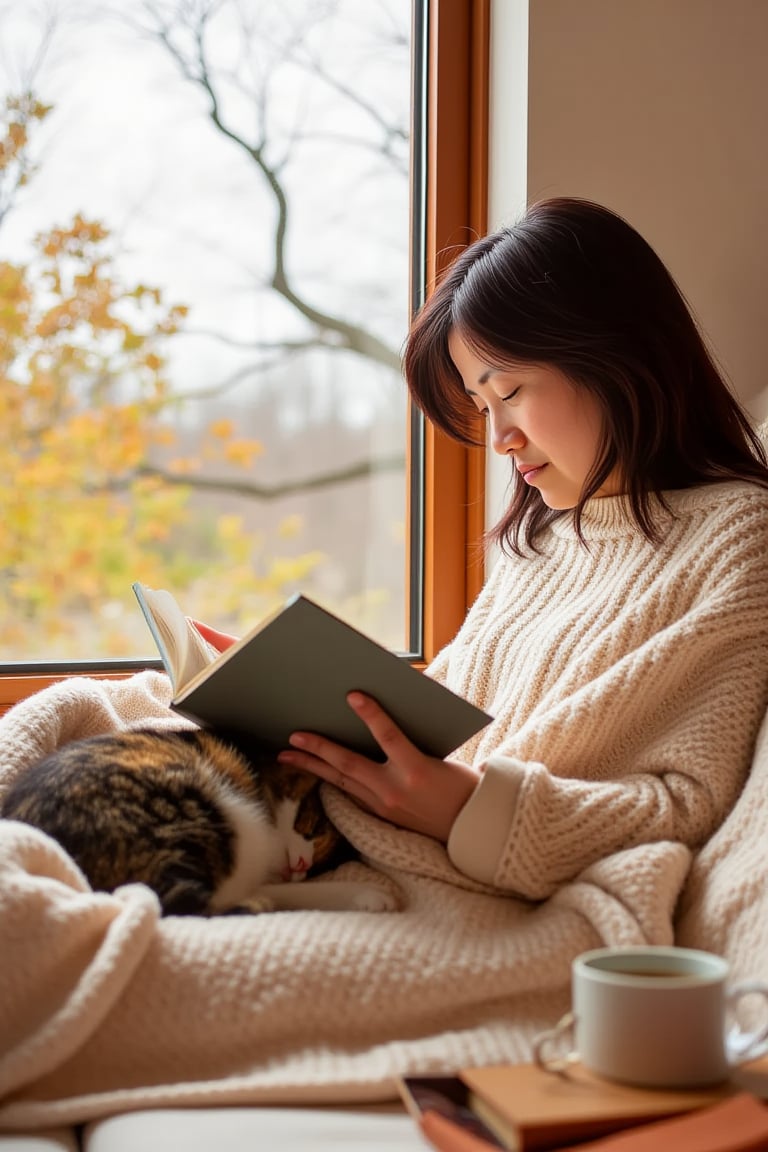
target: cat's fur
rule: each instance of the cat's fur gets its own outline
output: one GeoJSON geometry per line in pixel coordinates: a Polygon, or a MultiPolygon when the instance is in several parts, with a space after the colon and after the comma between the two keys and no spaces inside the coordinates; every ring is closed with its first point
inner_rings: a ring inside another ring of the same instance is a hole
{"type": "Polygon", "coordinates": [[[141,729],[83,739],[67,744],[21,774],[0,801],[0,816],[36,826],[59,842],[72,857],[95,890],[112,891],[125,883],[142,882],[157,892],[164,914],[212,914],[302,907],[380,910],[392,907],[387,895],[374,885],[339,880],[296,885],[295,881],[334,866],[351,853],[349,846],[325,814],[319,794],[320,780],[312,774],[278,765],[272,755],[255,746],[203,730],[162,731],[141,729]]]}

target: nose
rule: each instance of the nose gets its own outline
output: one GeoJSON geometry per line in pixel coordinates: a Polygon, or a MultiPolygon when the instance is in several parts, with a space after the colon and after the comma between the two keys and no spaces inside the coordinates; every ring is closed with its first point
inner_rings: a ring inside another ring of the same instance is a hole
{"type": "Polygon", "coordinates": [[[511,422],[504,420],[503,415],[496,417],[490,413],[490,442],[494,452],[501,455],[519,452],[525,447],[527,440],[521,429],[511,422]]]}

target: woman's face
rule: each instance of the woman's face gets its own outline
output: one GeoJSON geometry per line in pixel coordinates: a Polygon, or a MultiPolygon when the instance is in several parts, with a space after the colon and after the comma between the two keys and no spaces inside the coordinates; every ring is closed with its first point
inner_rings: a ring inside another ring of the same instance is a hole
{"type": "MultiPolygon", "coordinates": [[[[543,364],[528,364],[500,369],[491,365],[470,348],[458,333],[452,332],[449,338],[450,355],[462,379],[467,393],[488,422],[488,440],[495,452],[510,457],[525,483],[538,489],[545,504],[554,509],[569,509],[577,504],[586,479],[596,460],[601,440],[602,415],[599,403],[591,393],[573,384],[559,369],[543,364]]],[[[598,492],[598,496],[615,495],[620,489],[613,474],[598,492]]]]}

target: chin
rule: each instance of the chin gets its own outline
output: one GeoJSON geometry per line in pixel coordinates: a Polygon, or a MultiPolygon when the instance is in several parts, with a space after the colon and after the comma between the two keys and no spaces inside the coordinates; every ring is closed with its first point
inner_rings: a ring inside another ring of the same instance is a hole
{"type": "Polygon", "coordinates": [[[547,495],[540,493],[542,501],[546,506],[553,510],[567,510],[575,508],[578,502],[577,498],[558,497],[553,495],[547,495]]]}

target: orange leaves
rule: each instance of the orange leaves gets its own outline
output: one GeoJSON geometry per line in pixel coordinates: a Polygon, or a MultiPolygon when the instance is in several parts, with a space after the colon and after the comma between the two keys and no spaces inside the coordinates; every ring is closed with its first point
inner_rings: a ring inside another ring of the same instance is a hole
{"type": "Polygon", "coordinates": [[[5,139],[0,140],[0,169],[6,169],[12,161],[16,160],[21,152],[26,148],[28,137],[26,127],[17,122],[7,126],[5,139]]]}
{"type": "MultiPolygon", "coordinates": [[[[200,425],[197,405],[184,406],[190,382],[172,376],[172,341],[185,325],[189,309],[143,279],[128,282],[122,272],[116,244],[106,223],[77,213],[70,221],[55,221],[35,237],[28,263],[0,261],[0,572],[0,659],[27,656],[30,642],[47,657],[123,655],[136,650],[136,638],[125,636],[135,618],[138,636],[146,638],[129,590],[134,579],[186,593],[219,623],[230,613],[233,630],[260,617],[325,560],[319,553],[300,553],[302,520],[292,516],[278,528],[279,550],[300,552],[289,559],[269,555],[260,510],[238,495],[233,505],[206,481],[239,481],[265,452],[263,442],[245,434],[233,419],[221,417],[200,425]]],[[[50,110],[28,94],[0,106],[0,215],[34,170],[30,151],[34,127],[50,110]]]]}
{"type": "Polygon", "coordinates": [[[263,453],[263,446],[259,441],[243,439],[234,439],[225,447],[225,458],[228,462],[246,470],[250,468],[255,460],[263,453]]]}
{"type": "Polygon", "coordinates": [[[209,447],[206,456],[211,459],[220,458],[225,462],[238,468],[245,470],[250,469],[256,459],[264,453],[264,446],[260,441],[249,438],[238,437],[236,426],[232,420],[227,418],[220,418],[209,423],[207,430],[213,442],[209,447]],[[221,452],[216,451],[215,442],[221,442],[221,452]]]}
{"type": "Polygon", "coordinates": [[[233,436],[235,429],[234,422],[230,419],[221,418],[212,422],[208,426],[208,430],[211,436],[217,439],[226,440],[233,436]]]}
{"type": "Polygon", "coordinates": [[[0,262],[0,361],[5,366],[10,366],[16,353],[18,342],[26,337],[32,295],[23,270],[7,262],[0,262]]]}
{"type": "Polygon", "coordinates": [[[103,250],[104,241],[109,237],[109,232],[100,222],[87,220],[81,214],[76,214],[71,223],[67,227],[51,229],[38,237],[38,246],[42,254],[50,260],[57,261],[66,256],[89,265],[97,265],[107,258],[103,250]]]}
{"type": "Polygon", "coordinates": [[[25,92],[20,94],[7,96],[5,102],[5,111],[3,119],[7,124],[27,124],[33,121],[41,122],[52,110],[53,105],[47,105],[38,100],[32,92],[25,92]]]}
{"type": "Polygon", "coordinates": [[[32,169],[31,161],[27,154],[30,140],[30,126],[43,120],[51,110],[51,106],[46,105],[35,99],[31,92],[19,95],[6,97],[0,116],[0,174],[6,177],[12,169],[12,182],[19,186],[25,183],[32,169]]]}
{"type": "Polygon", "coordinates": [[[177,457],[170,460],[167,466],[169,471],[174,475],[191,475],[198,471],[200,466],[200,461],[198,457],[189,456],[187,457],[177,457]]]}

